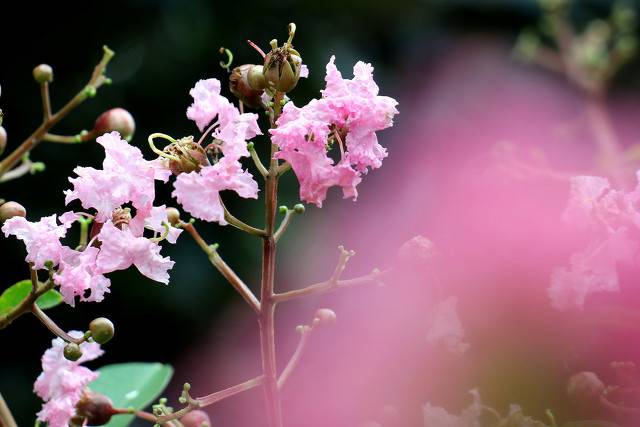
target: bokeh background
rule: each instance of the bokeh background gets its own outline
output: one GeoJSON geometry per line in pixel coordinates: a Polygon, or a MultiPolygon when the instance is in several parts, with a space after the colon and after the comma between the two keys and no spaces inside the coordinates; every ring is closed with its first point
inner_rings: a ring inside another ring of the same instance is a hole
{"type": "MultiPolygon", "coordinates": [[[[438,246],[438,278],[420,273],[397,277],[393,285],[352,290],[283,307],[278,319],[281,364],[295,347],[294,325],[309,322],[316,307],[335,307],[340,319],[337,328],[319,331],[284,397],[289,425],[352,426],[387,417],[384,426],[421,426],[420,405],[430,400],[454,410],[469,403],[467,391],[477,386],[488,403],[504,411],[509,403],[519,403],[538,418],[550,407],[563,420],[572,415],[563,393],[566,379],[574,371],[603,369],[612,360],[637,358],[637,329],[580,328],[582,317],[564,318],[550,308],[545,292],[552,267],[563,264],[585,239],[564,229],[560,219],[568,194],[567,182],[519,178],[499,170],[505,161],[494,153],[504,143],[525,159],[542,152],[556,168],[581,174],[591,169],[593,146],[584,132],[582,95],[559,76],[514,61],[511,51],[520,30],[536,24],[540,11],[534,0],[348,1],[133,1],[0,4],[0,102],[11,147],[20,142],[41,120],[39,95],[30,70],[43,61],[54,67],[53,106],[58,107],[84,85],[105,44],[117,52],[107,72],[114,80],[55,129],[60,135],[90,128],[101,111],[118,106],[128,109],[137,120],[135,143],[147,153],[146,134],[159,131],[182,137],[198,131],[185,116],[189,90],[200,77],[226,78],[217,49],[222,45],[234,51],[236,65],[259,61],[244,40],[251,39],[265,49],[272,38],[285,39],[287,22],[297,22],[295,44],[312,73],[290,97],[303,104],[323,87],[324,66],[333,53],[345,77],[358,59],[373,63],[381,93],[398,99],[400,112],[393,128],[378,135],[390,154],[383,168],[366,176],[355,204],[332,192],[323,209],[311,208],[291,226],[280,253],[278,285],[284,290],[327,278],[337,258],[336,246],[343,243],[358,252],[345,277],[392,264],[399,245],[418,233],[427,236],[438,246]],[[459,297],[458,308],[471,348],[462,358],[428,346],[425,337],[435,298],[451,295],[459,297]]],[[[58,307],[50,313],[63,328],[84,328],[93,317],[107,316],[116,324],[117,335],[96,365],[136,360],[166,362],[177,368],[167,395],[175,402],[182,381],[189,380],[200,395],[248,378],[258,373],[257,327],[250,311],[210,265],[196,245],[185,236],[179,244],[162,251],[176,261],[169,287],[151,282],[133,270],[112,274],[112,291],[103,303],[58,307]]],[[[31,387],[40,370],[39,359],[52,337],[33,317],[25,316],[0,333],[0,388],[21,425],[31,425],[40,404],[31,387]]],[[[31,157],[48,165],[46,172],[0,187],[0,197],[25,204],[30,219],[62,211],[63,192],[75,165],[99,165],[103,151],[96,143],[74,146],[42,144],[31,157]]],[[[640,61],[633,61],[618,74],[611,91],[616,127],[626,146],[640,141],[638,105],[640,61]]],[[[202,225],[208,241],[221,243],[221,254],[254,289],[259,279],[259,242],[228,227],[202,225]]],[[[208,408],[215,425],[262,425],[262,398],[258,390],[208,408]]],[[[29,276],[21,243],[0,238],[0,289],[29,276]]],[[[609,13],[611,1],[578,1],[571,14],[577,25],[609,13]]],[[[260,204],[229,198],[230,210],[251,224],[262,223],[260,204]]],[[[283,182],[282,204],[298,203],[295,181],[291,175],[283,182]]],[[[632,293],[619,296],[632,308],[638,298],[632,293]]],[[[160,189],[160,200],[171,203],[169,188],[160,189]]]]}

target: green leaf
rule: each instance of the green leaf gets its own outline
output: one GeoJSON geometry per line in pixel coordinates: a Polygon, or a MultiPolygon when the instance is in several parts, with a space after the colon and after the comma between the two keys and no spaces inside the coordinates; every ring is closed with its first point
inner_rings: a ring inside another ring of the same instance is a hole
{"type": "Polygon", "coordinates": [[[577,421],[569,422],[565,423],[562,427],[622,427],[619,425],[608,421],[598,420],[584,420],[582,421],[577,421]]]}
{"type": "MultiPolygon", "coordinates": [[[[27,298],[32,288],[31,280],[23,280],[7,288],[0,296],[0,316],[5,315],[27,298]]],[[[61,303],[63,299],[60,293],[52,289],[40,296],[36,302],[39,307],[44,310],[54,307],[61,303]]]]}
{"type": "MultiPolygon", "coordinates": [[[[99,377],[89,385],[90,389],[105,395],[111,399],[115,408],[133,408],[137,410],[141,410],[156,400],[165,389],[173,374],[173,370],[171,366],[159,363],[128,363],[108,365],[99,369],[99,377]]],[[[134,415],[117,415],[105,426],[112,427],[127,427],[134,418],[134,415]]]]}

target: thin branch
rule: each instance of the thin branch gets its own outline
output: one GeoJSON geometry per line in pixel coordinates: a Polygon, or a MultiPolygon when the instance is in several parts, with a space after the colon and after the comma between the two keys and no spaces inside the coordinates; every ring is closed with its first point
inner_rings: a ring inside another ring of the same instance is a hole
{"type": "Polygon", "coordinates": [[[212,264],[227,280],[238,292],[242,297],[256,313],[260,313],[260,303],[251,290],[242,280],[224,261],[213,246],[207,244],[195,228],[193,224],[189,223],[181,223],[180,226],[187,231],[207,255],[212,264]]]}
{"type": "Polygon", "coordinates": [[[253,235],[261,237],[265,235],[265,231],[254,227],[247,224],[242,221],[234,216],[229,212],[224,204],[220,198],[220,202],[224,210],[224,217],[227,222],[234,227],[253,235]]]}
{"type": "Polygon", "coordinates": [[[0,427],[17,427],[17,424],[8,406],[1,393],[0,394],[0,427]]]}
{"type": "Polygon", "coordinates": [[[278,168],[277,172],[278,176],[280,176],[287,172],[287,171],[291,169],[291,163],[290,163],[286,161],[285,162],[281,164],[278,168]]]}
{"type": "Polygon", "coordinates": [[[72,337],[63,330],[35,303],[32,306],[32,313],[55,335],[61,338],[67,342],[71,342],[73,343],[80,344],[84,342],[84,338],[77,339],[72,337]]]}
{"type": "Polygon", "coordinates": [[[40,89],[42,102],[43,112],[43,122],[47,122],[51,117],[52,112],[51,111],[51,105],[49,91],[49,86],[48,82],[42,82],[40,85],[40,89]]]}
{"type": "Polygon", "coordinates": [[[94,139],[98,136],[98,132],[94,129],[90,131],[83,131],[78,134],[74,135],[59,135],[55,134],[47,133],[43,136],[43,140],[49,142],[64,144],[76,144],[80,143],[87,142],[94,139]]]}
{"type": "Polygon", "coordinates": [[[288,227],[291,222],[293,217],[296,212],[292,209],[287,209],[287,211],[284,218],[280,224],[278,228],[274,234],[274,238],[277,243],[281,237],[288,227]]]}
{"type": "Polygon", "coordinates": [[[0,330],[6,327],[16,319],[22,315],[31,311],[31,307],[40,296],[54,287],[54,282],[50,280],[39,286],[35,293],[30,293],[21,303],[14,307],[11,311],[0,317],[0,330]]]}
{"type": "Polygon", "coordinates": [[[313,331],[313,327],[305,325],[301,327],[300,334],[300,339],[298,344],[291,358],[282,372],[278,380],[278,388],[282,389],[287,380],[290,376],[297,366],[306,347],[310,333],[313,331]]]}
{"type": "Polygon", "coordinates": [[[265,178],[267,177],[269,172],[268,171],[260,159],[256,151],[253,143],[248,143],[247,148],[256,167],[261,175],[265,178]]]}
{"type": "Polygon", "coordinates": [[[4,159],[0,163],[0,177],[12,169],[17,162],[21,159],[23,155],[35,148],[43,139],[44,135],[55,125],[86,99],[95,95],[96,91],[104,84],[109,81],[103,74],[108,63],[115,54],[105,46],[102,59],[94,69],[92,76],[87,85],[79,92],[65,105],[57,112],[39,126],[26,140],[4,159]]]}
{"type": "Polygon", "coordinates": [[[44,169],[44,164],[39,162],[34,162],[30,160],[28,153],[23,156],[21,164],[3,175],[0,176],[0,183],[10,181],[21,177],[28,174],[33,174],[44,169]]]}

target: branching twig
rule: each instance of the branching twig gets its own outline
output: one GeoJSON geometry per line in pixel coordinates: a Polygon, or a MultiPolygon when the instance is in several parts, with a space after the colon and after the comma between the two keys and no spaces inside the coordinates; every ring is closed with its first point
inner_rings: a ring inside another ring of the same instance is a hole
{"type": "Polygon", "coordinates": [[[303,325],[299,326],[300,330],[300,339],[295,351],[278,379],[278,388],[282,389],[287,380],[297,366],[306,347],[310,333],[313,331],[313,326],[303,325]]]}

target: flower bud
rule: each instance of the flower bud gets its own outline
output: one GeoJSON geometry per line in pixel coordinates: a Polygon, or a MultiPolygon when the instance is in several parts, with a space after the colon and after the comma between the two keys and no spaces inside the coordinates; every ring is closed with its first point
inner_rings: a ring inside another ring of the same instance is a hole
{"type": "Polygon", "coordinates": [[[211,427],[210,419],[206,412],[199,410],[193,410],[184,416],[180,418],[180,421],[184,427],[211,427]]]}
{"type": "Polygon", "coordinates": [[[337,319],[335,312],[333,310],[326,308],[322,308],[317,310],[314,316],[314,323],[317,319],[318,324],[328,325],[332,325],[336,323],[337,319]]]}
{"type": "Polygon", "coordinates": [[[77,361],[82,355],[83,354],[81,350],[79,345],[75,343],[67,343],[64,348],[63,351],[64,358],[71,361],[77,361]]]}
{"type": "Polygon", "coordinates": [[[172,226],[176,226],[180,221],[180,213],[178,209],[174,207],[170,207],[166,209],[167,217],[167,218],[169,222],[172,226]]]}
{"type": "Polygon", "coordinates": [[[101,114],[97,119],[94,126],[94,131],[100,135],[110,132],[115,131],[119,132],[122,138],[128,141],[132,138],[135,131],[135,121],[131,114],[126,110],[122,108],[113,108],[101,114]]]}
{"type": "Polygon", "coordinates": [[[589,405],[597,402],[604,392],[606,387],[604,383],[600,380],[596,374],[592,372],[580,372],[572,376],[567,383],[567,394],[569,398],[573,403],[581,405],[589,405]]]}
{"type": "Polygon", "coordinates": [[[247,80],[249,85],[252,89],[261,91],[265,89],[267,85],[264,75],[264,67],[261,65],[254,65],[249,68],[248,73],[247,80]]]}
{"type": "Polygon", "coordinates": [[[102,317],[94,319],[90,324],[89,328],[91,335],[95,342],[99,344],[104,344],[113,338],[114,334],[114,325],[109,319],[102,317]]]}
{"type": "Polygon", "coordinates": [[[99,426],[107,424],[110,420],[115,411],[114,410],[112,402],[107,396],[89,390],[85,390],[80,400],[76,406],[76,411],[77,417],[81,418],[83,425],[99,426]]]}
{"type": "Polygon", "coordinates": [[[34,68],[33,73],[34,79],[39,83],[50,83],[53,79],[53,71],[50,65],[44,64],[40,64],[34,68]]]}
{"type": "Polygon", "coordinates": [[[270,87],[280,92],[288,92],[294,89],[300,77],[300,70],[302,63],[301,57],[298,52],[288,46],[274,48],[265,58],[263,73],[268,87],[270,87]]]}
{"type": "Polygon", "coordinates": [[[303,214],[305,211],[305,206],[302,204],[298,204],[294,205],[293,209],[296,214],[303,214]]]}
{"type": "Polygon", "coordinates": [[[7,133],[4,127],[0,126],[0,154],[2,154],[6,148],[7,142],[7,133]]]}
{"type": "Polygon", "coordinates": [[[263,91],[254,89],[249,83],[248,76],[251,69],[256,66],[252,64],[244,64],[233,69],[229,78],[229,83],[230,91],[246,105],[251,108],[256,109],[261,108],[262,106],[261,96],[263,91]]]}
{"type": "Polygon", "coordinates": [[[26,210],[23,206],[16,202],[10,201],[0,205],[0,224],[8,219],[18,216],[22,217],[26,217],[26,210]]]}
{"type": "Polygon", "coordinates": [[[166,159],[170,170],[175,175],[197,171],[202,167],[210,164],[205,151],[201,146],[193,141],[193,137],[189,136],[180,139],[164,148],[163,151],[176,159],[166,159]]]}

